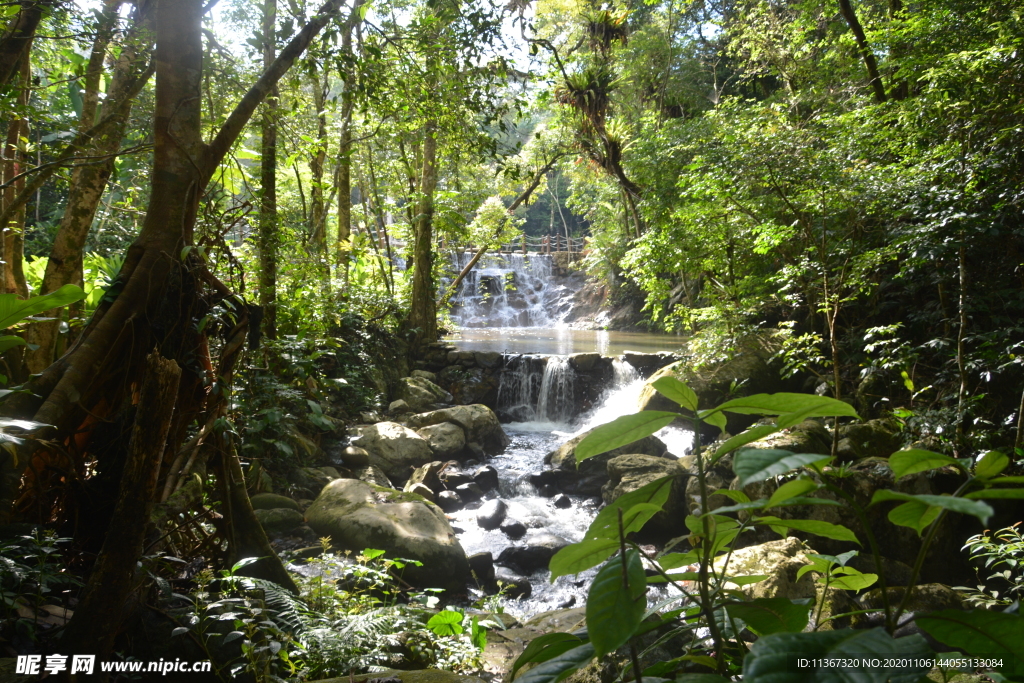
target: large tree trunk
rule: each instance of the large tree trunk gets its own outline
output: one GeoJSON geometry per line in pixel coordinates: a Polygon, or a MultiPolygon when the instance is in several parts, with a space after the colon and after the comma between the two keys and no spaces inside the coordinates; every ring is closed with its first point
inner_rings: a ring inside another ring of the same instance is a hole
{"type": "MultiPolygon", "coordinates": [[[[5,209],[14,205],[20,192],[24,190],[25,181],[23,176],[19,178],[24,156],[21,138],[27,138],[29,132],[27,119],[25,115],[30,93],[30,50],[26,46],[19,68],[19,90],[16,102],[19,116],[10,121],[3,151],[2,181],[9,184],[3,193],[2,204],[5,209]]],[[[17,294],[23,298],[28,295],[22,270],[23,248],[23,233],[25,221],[25,206],[21,203],[2,224],[2,248],[0,258],[3,262],[2,267],[3,291],[17,294]]]]}
{"type": "Polygon", "coordinates": [[[413,277],[409,325],[415,332],[415,342],[420,343],[435,342],[437,335],[435,289],[432,271],[433,261],[433,230],[434,194],[437,181],[436,154],[436,121],[430,120],[424,126],[424,135],[422,149],[422,172],[420,177],[419,198],[415,220],[413,277]]]}
{"type": "Polygon", "coordinates": [[[876,58],[867,41],[865,34],[850,0],[838,0],[840,12],[854,36],[868,75],[870,85],[872,89],[876,103],[880,104],[888,100],[881,76],[878,69],[876,58]]]}
{"type": "MultiPolygon", "coordinates": [[[[264,105],[262,124],[261,175],[261,200],[257,243],[260,267],[259,288],[259,299],[263,312],[262,322],[263,332],[269,339],[275,339],[277,334],[276,310],[277,306],[276,288],[278,240],[276,179],[277,161],[277,105],[278,93],[275,85],[264,105]]],[[[264,0],[262,31],[264,37],[263,54],[264,67],[268,68],[274,61],[276,49],[275,41],[276,29],[276,0],[264,0]]]]}
{"type": "Polygon", "coordinates": [[[7,30],[0,39],[0,90],[13,80],[19,72],[19,66],[23,57],[29,53],[34,36],[44,10],[55,5],[54,0],[24,0],[17,15],[11,22],[7,30]]]}
{"type": "MultiPolygon", "coordinates": [[[[74,167],[66,207],[50,253],[41,287],[42,294],[54,291],[67,284],[82,285],[83,248],[108,181],[113,171],[116,155],[128,123],[131,107],[131,92],[147,71],[147,55],[152,49],[154,2],[147,2],[137,8],[134,22],[115,65],[106,99],[100,111],[100,117],[113,117],[109,126],[81,151],[81,156],[99,157],[97,162],[74,167]]],[[[88,131],[95,122],[103,57],[106,52],[120,0],[108,0],[107,12],[111,15],[110,23],[102,26],[95,42],[86,81],[82,115],[79,124],[80,133],[88,131]]],[[[27,331],[26,340],[37,348],[26,352],[26,366],[30,374],[39,373],[53,361],[59,332],[59,319],[34,323],[27,331]]],[[[47,317],[58,318],[60,311],[49,311],[47,317]]]]}

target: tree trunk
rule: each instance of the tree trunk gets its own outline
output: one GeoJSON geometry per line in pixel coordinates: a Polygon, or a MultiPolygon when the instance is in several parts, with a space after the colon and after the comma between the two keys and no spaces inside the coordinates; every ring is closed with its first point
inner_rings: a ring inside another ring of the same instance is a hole
{"type": "MultiPolygon", "coordinates": [[[[3,205],[5,209],[15,203],[18,195],[24,190],[25,181],[23,177],[15,179],[22,172],[23,148],[20,140],[27,137],[29,132],[27,119],[25,115],[30,93],[30,49],[26,46],[19,68],[19,90],[17,100],[18,117],[10,121],[7,138],[3,150],[3,181],[9,184],[3,193],[3,205]]],[[[17,294],[23,298],[27,297],[27,289],[22,269],[23,249],[23,233],[25,221],[25,204],[19,204],[2,225],[3,247],[0,253],[3,263],[3,291],[17,294]]]]}
{"type": "Polygon", "coordinates": [[[44,10],[56,4],[51,0],[43,0],[37,1],[28,0],[21,2],[21,7],[17,17],[13,19],[8,29],[0,39],[0,89],[4,88],[19,72],[19,66],[23,57],[29,53],[34,36],[44,10]]]}
{"type": "Polygon", "coordinates": [[[866,39],[864,31],[852,6],[850,0],[838,0],[841,13],[854,36],[857,45],[865,65],[876,103],[884,103],[887,99],[885,89],[878,68],[876,59],[866,39]]]}
{"type": "Polygon", "coordinates": [[[432,271],[433,261],[433,239],[432,222],[434,207],[433,202],[437,179],[436,156],[436,121],[430,120],[425,124],[422,151],[423,160],[417,214],[415,220],[413,277],[409,325],[415,332],[415,342],[428,343],[437,339],[435,290],[432,271]]]}
{"type": "MultiPolygon", "coordinates": [[[[276,310],[276,287],[278,240],[276,182],[277,158],[277,103],[278,93],[275,85],[264,105],[262,124],[261,177],[261,200],[257,243],[260,263],[259,300],[263,311],[262,326],[264,335],[270,339],[275,339],[277,335],[276,310]]],[[[264,67],[268,68],[273,63],[276,50],[275,38],[276,22],[276,0],[264,0],[262,31],[264,37],[263,54],[264,67]]]]}
{"type": "MultiPolygon", "coordinates": [[[[113,116],[111,123],[82,150],[81,156],[101,157],[97,162],[76,166],[72,172],[66,207],[48,259],[40,293],[44,294],[54,291],[67,284],[82,285],[83,248],[108,181],[113,171],[116,155],[128,124],[131,107],[130,92],[138,79],[144,77],[147,69],[145,55],[152,50],[153,5],[152,1],[140,7],[114,68],[106,100],[99,113],[102,118],[113,116]]],[[[56,319],[33,324],[27,329],[26,340],[39,348],[26,352],[26,365],[29,375],[40,372],[53,361],[61,321],[56,319]]],[[[100,69],[88,74],[79,129],[84,133],[92,126],[96,116],[99,80],[102,74],[102,58],[109,42],[109,31],[98,36],[92,52],[100,69]]],[[[59,318],[59,309],[46,313],[47,317],[59,318]]],[[[115,13],[120,0],[107,3],[115,13]]]]}

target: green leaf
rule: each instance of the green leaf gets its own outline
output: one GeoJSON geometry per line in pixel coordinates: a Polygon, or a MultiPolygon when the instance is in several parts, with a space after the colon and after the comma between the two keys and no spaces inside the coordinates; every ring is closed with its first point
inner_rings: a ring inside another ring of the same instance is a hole
{"type": "Polygon", "coordinates": [[[558,683],[589,662],[595,655],[595,646],[589,642],[566,651],[561,654],[530,669],[520,677],[514,680],[518,683],[558,683]]]}
{"type": "Polygon", "coordinates": [[[651,386],[664,396],[677,403],[683,408],[697,413],[698,407],[698,400],[694,391],[684,383],[673,377],[665,376],[652,383],[651,386]]]}
{"type": "Polygon", "coordinates": [[[798,569],[797,576],[797,581],[805,574],[812,571],[817,572],[823,575],[829,571],[833,563],[828,556],[824,556],[808,553],[807,556],[809,563],[802,566],[798,569]]]}
{"type": "Polygon", "coordinates": [[[892,509],[887,516],[892,523],[901,526],[912,528],[921,536],[923,532],[939,515],[942,509],[935,506],[931,506],[919,501],[908,501],[892,509]]]}
{"type": "Polygon", "coordinates": [[[971,499],[1019,499],[1024,498],[1024,488],[1000,489],[987,488],[982,490],[968,493],[965,497],[971,499]]]}
{"type": "Polygon", "coordinates": [[[464,617],[463,613],[453,610],[446,609],[436,614],[429,619],[427,623],[427,627],[438,636],[444,636],[457,635],[463,632],[462,622],[464,617]]]}
{"type": "Polygon", "coordinates": [[[893,453],[888,460],[889,466],[897,480],[907,475],[939,468],[948,465],[958,465],[956,460],[947,456],[922,449],[909,449],[893,453]]]}
{"type": "Polygon", "coordinates": [[[844,526],[817,520],[785,520],[775,517],[768,516],[758,518],[755,523],[778,527],[784,527],[801,531],[836,540],[848,541],[862,545],[853,532],[844,526]]]}
{"type": "Polygon", "coordinates": [[[661,411],[644,411],[620,417],[591,431],[576,447],[575,452],[577,463],[586,459],[629,444],[653,434],[667,425],[680,416],[676,413],[661,411]]]}
{"type": "Polygon", "coordinates": [[[8,350],[17,346],[21,346],[26,345],[26,341],[21,337],[13,335],[0,336],[0,353],[6,352],[8,350]]]}
{"type": "Polygon", "coordinates": [[[829,583],[830,587],[844,590],[857,591],[862,590],[875,584],[878,578],[877,574],[867,573],[862,573],[854,569],[850,568],[851,573],[832,577],[829,583]]]}
{"type": "Polygon", "coordinates": [[[16,294],[0,294],[0,330],[8,328],[28,317],[47,310],[64,306],[85,298],[86,294],[80,287],[68,284],[51,293],[19,301],[16,294]]]}
{"type": "Polygon", "coordinates": [[[641,623],[646,606],[646,579],[639,553],[631,548],[626,555],[626,573],[624,581],[622,558],[613,558],[598,572],[589,591],[586,606],[586,621],[588,633],[597,655],[602,657],[624,645],[633,635],[641,623]]]}
{"type": "Polygon", "coordinates": [[[762,637],[752,645],[743,662],[743,680],[748,681],[766,681],[772,683],[892,683],[916,683],[931,669],[928,664],[932,653],[923,637],[917,634],[904,638],[894,639],[881,628],[867,630],[842,630],[805,633],[778,633],[762,637]],[[884,660],[882,666],[874,666],[874,662],[866,662],[862,667],[815,666],[815,660],[833,658],[870,659],[884,660]],[[893,664],[906,664],[898,667],[883,666],[887,658],[893,664]],[[799,666],[801,659],[806,660],[806,666],[799,666]]]}
{"type": "Polygon", "coordinates": [[[809,464],[829,460],[831,456],[816,454],[795,454],[787,450],[764,449],[744,449],[735,454],[733,464],[733,470],[739,478],[741,487],[779,475],[809,464]]]}
{"type": "Polygon", "coordinates": [[[800,413],[802,418],[840,416],[859,418],[855,410],[850,404],[832,398],[803,393],[777,393],[773,394],[758,394],[729,401],[718,406],[712,410],[745,414],[778,415],[790,413],[800,413]]]}
{"type": "Polygon", "coordinates": [[[554,658],[582,644],[582,640],[577,636],[567,633],[548,633],[533,639],[514,663],[509,676],[509,680],[513,679],[520,668],[527,663],[541,663],[554,658]]]}
{"type": "Polygon", "coordinates": [[[811,491],[816,490],[819,486],[816,482],[810,479],[798,479],[784,484],[775,491],[768,500],[767,507],[769,508],[774,507],[783,502],[811,491]]]}
{"type": "Polygon", "coordinates": [[[611,538],[585,540],[578,543],[571,544],[559,550],[552,558],[549,564],[551,582],[554,582],[557,577],[572,574],[576,574],[599,564],[615,553],[620,544],[618,540],[611,538]]]}
{"type": "Polygon", "coordinates": [[[590,539],[619,538],[619,523],[618,510],[623,509],[623,521],[626,533],[637,531],[667,502],[675,478],[670,476],[656,480],[636,490],[620,496],[602,509],[588,528],[584,538],[590,539]],[[642,504],[654,506],[654,511],[651,507],[636,508],[642,504]]]}
{"type": "Polygon", "coordinates": [[[980,479],[990,479],[997,476],[1009,465],[1010,461],[1008,457],[1001,452],[993,450],[985,454],[975,467],[975,476],[980,479]]]}
{"type": "Polygon", "coordinates": [[[728,439],[716,450],[715,459],[716,459],[744,445],[761,439],[780,430],[778,426],[772,425],[756,425],[739,434],[728,439]]]}
{"type": "Polygon", "coordinates": [[[706,423],[718,428],[720,431],[725,432],[727,428],[727,418],[720,412],[712,410],[698,412],[698,417],[706,423]]]}
{"type": "Polygon", "coordinates": [[[782,632],[800,632],[806,627],[813,604],[797,604],[786,598],[758,598],[749,602],[728,604],[724,607],[731,617],[743,620],[751,630],[760,635],[765,635],[782,632]]]}
{"type": "Polygon", "coordinates": [[[916,501],[931,506],[935,506],[951,511],[974,516],[980,520],[985,525],[993,513],[992,508],[984,503],[974,500],[950,496],[922,494],[915,495],[900,493],[889,490],[880,490],[875,492],[869,505],[873,505],[888,500],[916,501]]]}
{"type": "Polygon", "coordinates": [[[1002,666],[999,670],[1004,674],[1016,677],[1024,675],[1024,623],[1024,615],[980,610],[968,611],[944,610],[918,616],[915,622],[926,632],[950,647],[964,650],[970,655],[987,659],[1002,659],[1002,666]]]}

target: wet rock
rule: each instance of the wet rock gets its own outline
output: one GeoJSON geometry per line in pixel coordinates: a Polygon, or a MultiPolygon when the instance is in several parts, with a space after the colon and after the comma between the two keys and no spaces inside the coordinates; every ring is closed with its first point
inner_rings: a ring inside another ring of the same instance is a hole
{"type": "Polygon", "coordinates": [[[445,464],[440,461],[433,461],[414,470],[407,482],[404,490],[409,491],[413,485],[420,484],[433,492],[438,492],[443,489],[439,476],[439,472],[444,468],[445,464]]]}
{"type": "Polygon", "coordinates": [[[524,574],[530,574],[537,570],[546,568],[552,556],[559,550],[568,545],[568,541],[545,531],[533,536],[527,537],[525,545],[510,546],[502,551],[495,562],[524,574]]]}
{"type": "Polygon", "coordinates": [[[413,428],[420,428],[444,422],[451,422],[460,426],[465,431],[466,441],[480,444],[486,453],[493,455],[501,452],[510,441],[493,411],[485,405],[475,404],[473,405],[462,405],[412,416],[409,422],[413,428]]]}
{"type": "Polygon", "coordinates": [[[500,370],[475,367],[466,368],[460,365],[446,367],[440,374],[438,381],[450,391],[453,396],[455,403],[467,405],[473,404],[496,405],[500,380],[500,370]]]}
{"type": "Polygon", "coordinates": [[[301,506],[294,500],[285,496],[271,493],[261,493],[251,497],[251,503],[254,510],[288,508],[301,512],[301,506]]]}
{"type": "Polygon", "coordinates": [[[456,470],[449,467],[439,474],[440,478],[445,487],[449,489],[455,489],[457,486],[473,482],[472,477],[468,474],[456,470]]]}
{"type": "Polygon", "coordinates": [[[559,495],[558,489],[555,485],[551,484],[543,484],[538,490],[538,494],[543,497],[548,498],[552,498],[559,495]]]}
{"type": "Polygon", "coordinates": [[[368,452],[371,464],[376,465],[392,480],[405,480],[415,468],[435,459],[433,452],[427,440],[415,432],[395,422],[380,422],[373,425],[356,427],[358,436],[355,444],[368,452]]]}
{"type": "Polygon", "coordinates": [[[507,514],[507,504],[498,498],[485,503],[477,512],[477,522],[480,527],[487,530],[497,529],[505,519],[507,514]]]}
{"type": "Polygon", "coordinates": [[[497,489],[499,482],[497,470],[492,466],[482,466],[473,473],[472,478],[473,482],[477,484],[483,491],[487,491],[497,489]]]}
{"type": "Polygon", "coordinates": [[[559,487],[565,492],[583,496],[599,495],[602,487],[608,480],[607,463],[617,456],[627,454],[642,454],[657,457],[666,457],[666,446],[660,439],[651,436],[586,460],[577,464],[575,452],[576,446],[591,432],[586,432],[571,439],[557,449],[548,454],[545,460],[557,475],[549,475],[557,478],[559,487]]]}
{"type": "Polygon", "coordinates": [[[436,496],[434,491],[422,483],[414,483],[410,485],[407,484],[403,491],[415,494],[420,496],[431,502],[435,502],[436,496]]]}
{"type": "Polygon", "coordinates": [[[511,539],[518,540],[527,534],[527,527],[520,521],[507,518],[499,527],[502,532],[511,539]]]}
{"type": "Polygon", "coordinates": [[[436,587],[459,590],[469,577],[469,565],[464,552],[442,511],[418,495],[387,489],[353,479],[339,479],[330,483],[307,511],[308,524],[319,536],[330,536],[335,546],[358,551],[367,548],[386,549],[388,557],[408,558],[423,562],[421,567],[409,565],[405,568],[403,579],[414,585],[436,587]]]}
{"type": "Polygon", "coordinates": [[[432,372],[420,369],[416,369],[418,370],[413,370],[410,374],[411,377],[416,378],[421,378],[433,383],[437,384],[437,375],[432,372]]]}
{"type": "Polygon", "coordinates": [[[393,484],[387,475],[378,467],[374,465],[366,465],[368,466],[352,469],[352,476],[354,478],[378,486],[388,488],[394,488],[393,484]]]}
{"type": "Polygon", "coordinates": [[[458,492],[445,490],[438,493],[437,498],[437,504],[444,512],[448,513],[456,511],[463,508],[465,504],[458,492]]]}
{"type": "Polygon", "coordinates": [[[822,423],[812,419],[808,419],[788,429],[782,430],[765,438],[750,443],[745,448],[786,450],[796,453],[818,454],[827,455],[831,453],[832,436],[822,423]]]}
{"type": "Polygon", "coordinates": [[[474,352],[474,361],[479,367],[486,368],[497,368],[503,363],[503,356],[500,352],[490,351],[479,352],[474,352]]]}
{"type": "Polygon", "coordinates": [[[513,599],[522,598],[529,598],[532,594],[532,586],[527,578],[517,574],[502,567],[495,568],[495,579],[502,587],[506,596],[513,599]]]}
{"type": "Polygon", "coordinates": [[[332,466],[321,466],[317,468],[322,472],[327,475],[332,479],[342,478],[342,476],[336,468],[332,466]]]}
{"type": "Polygon", "coordinates": [[[397,393],[398,398],[405,401],[413,412],[419,412],[427,409],[435,403],[450,403],[453,399],[452,395],[428,379],[421,377],[407,377],[399,380],[399,385],[397,393]]]}
{"type": "Polygon", "coordinates": [[[304,522],[304,518],[301,512],[291,508],[276,508],[274,509],[258,509],[254,510],[257,519],[261,525],[268,534],[272,534],[288,532],[300,525],[304,522]]]}
{"type": "Polygon", "coordinates": [[[466,443],[464,430],[456,424],[446,422],[428,426],[415,430],[419,435],[426,439],[435,457],[447,460],[459,457],[465,449],[466,443]]]}
{"type": "Polygon", "coordinates": [[[318,469],[313,467],[303,467],[291,471],[288,476],[288,480],[293,486],[296,493],[303,493],[308,494],[305,497],[315,498],[320,492],[333,478],[318,469]]]}
{"type": "Polygon", "coordinates": [[[469,556],[468,561],[471,572],[479,584],[489,584],[493,582],[495,578],[495,570],[492,553],[488,552],[481,552],[469,556]]]}
{"type": "Polygon", "coordinates": [[[401,399],[390,402],[387,413],[391,415],[400,415],[412,412],[411,408],[407,402],[401,399]]]}
{"type": "Polygon", "coordinates": [[[346,467],[353,468],[357,468],[364,467],[370,464],[369,455],[366,450],[357,446],[347,446],[341,453],[340,457],[342,462],[346,467]]]}
{"type": "Polygon", "coordinates": [[[577,353],[569,356],[569,361],[572,366],[577,372],[584,373],[588,372],[593,369],[595,365],[601,358],[600,354],[596,353],[577,353]]]}
{"type": "Polygon", "coordinates": [[[662,512],[655,515],[645,527],[646,532],[677,534],[684,531],[683,521],[687,515],[686,496],[686,485],[689,476],[678,461],[637,454],[628,454],[615,457],[608,462],[607,469],[609,479],[602,489],[602,501],[609,504],[621,496],[636,490],[650,483],[667,476],[675,477],[662,512]]]}
{"type": "Polygon", "coordinates": [[[554,507],[562,509],[568,508],[572,508],[572,502],[567,495],[560,493],[553,497],[551,501],[554,507]]]}
{"type": "Polygon", "coordinates": [[[659,354],[647,353],[626,350],[623,354],[623,359],[635,368],[641,371],[656,369],[666,364],[667,358],[659,354]]]}
{"type": "Polygon", "coordinates": [[[474,483],[468,483],[457,486],[455,490],[465,502],[470,502],[479,501],[483,496],[483,491],[474,483]]]}
{"type": "Polygon", "coordinates": [[[524,623],[524,627],[533,629],[543,632],[571,632],[584,627],[586,618],[586,607],[580,607],[571,609],[560,609],[536,614],[524,623]]]}

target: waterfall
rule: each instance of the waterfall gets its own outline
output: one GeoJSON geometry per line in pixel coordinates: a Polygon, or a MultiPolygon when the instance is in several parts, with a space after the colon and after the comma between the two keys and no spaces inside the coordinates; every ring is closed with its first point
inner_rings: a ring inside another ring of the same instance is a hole
{"type": "Polygon", "coordinates": [[[578,409],[575,398],[576,373],[566,356],[539,356],[523,355],[508,360],[500,378],[498,393],[498,413],[503,419],[518,422],[566,423],[576,416],[578,409]]]}
{"type": "MultiPolygon", "coordinates": [[[[553,260],[549,254],[486,254],[464,280],[452,300],[452,318],[460,328],[530,327],[551,328],[559,324],[571,307],[574,290],[561,282],[562,278],[555,277],[553,260]]],[[[452,269],[459,273],[473,256],[468,252],[458,252],[452,255],[452,269]]]]}
{"type": "Polygon", "coordinates": [[[613,379],[611,388],[614,389],[626,387],[641,379],[641,375],[634,366],[624,359],[620,357],[616,357],[612,361],[613,379]]]}
{"type": "Polygon", "coordinates": [[[575,408],[574,395],[576,374],[566,356],[553,356],[548,358],[543,374],[537,410],[537,415],[540,420],[551,422],[566,422],[572,417],[575,408]]]}

